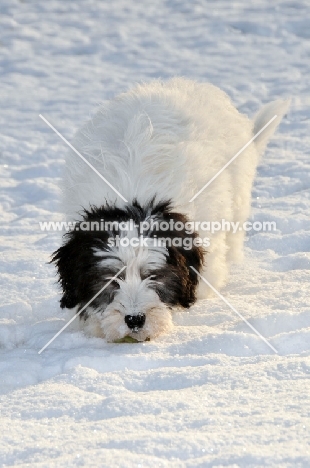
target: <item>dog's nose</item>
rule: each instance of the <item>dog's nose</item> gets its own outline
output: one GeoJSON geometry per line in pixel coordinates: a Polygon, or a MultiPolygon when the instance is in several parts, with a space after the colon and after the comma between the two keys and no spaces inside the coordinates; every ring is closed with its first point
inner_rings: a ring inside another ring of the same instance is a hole
{"type": "Polygon", "coordinates": [[[145,318],[145,314],[139,314],[137,315],[126,315],[125,317],[125,321],[127,325],[130,329],[142,328],[145,322],[146,316],[145,318]]]}

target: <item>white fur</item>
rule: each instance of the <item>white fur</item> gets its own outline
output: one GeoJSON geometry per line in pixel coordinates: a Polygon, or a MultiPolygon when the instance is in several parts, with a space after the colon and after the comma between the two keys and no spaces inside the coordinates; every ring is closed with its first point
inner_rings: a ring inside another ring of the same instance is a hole
{"type": "Polygon", "coordinates": [[[152,277],[142,280],[140,274],[144,272],[149,274],[166,263],[165,248],[151,246],[150,248],[141,247],[135,248],[129,246],[127,247],[114,248],[108,254],[99,250],[95,252],[95,255],[104,257],[101,263],[102,267],[107,267],[116,273],[126,264],[125,276],[125,280],[117,279],[119,289],[116,294],[114,301],[103,311],[91,312],[87,321],[88,332],[93,335],[105,337],[109,341],[114,341],[127,336],[131,336],[139,341],[143,341],[148,338],[154,338],[160,334],[167,332],[171,329],[172,325],[171,313],[168,307],[160,301],[158,296],[153,289],[149,287],[152,282],[152,277]],[[138,315],[145,314],[146,320],[144,326],[138,331],[131,331],[126,325],[124,319],[126,315],[138,315]],[[119,259],[110,259],[110,255],[117,255],[119,259]]]}
{"type": "MultiPolygon", "coordinates": [[[[210,84],[202,84],[180,78],[175,78],[167,82],[155,81],[149,84],[141,85],[101,106],[95,116],[82,127],[75,136],[73,144],[104,177],[130,202],[135,198],[142,206],[154,196],[156,201],[172,199],[173,210],[186,214],[192,221],[219,221],[223,218],[228,221],[243,223],[249,216],[251,201],[251,189],[260,155],[289,105],[289,101],[276,101],[264,107],[253,121],[238,112],[224,92],[210,84]],[[190,204],[190,200],[275,114],[279,115],[264,133],[245,150],[190,204]]],[[[106,202],[123,208],[126,203],[72,151],[68,154],[63,185],[65,209],[68,219],[79,219],[78,213],[82,207],[88,208],[90,204],[100,206],[106,202]]],[[[227,232],[218,232],[212,235],[203,275],[216,288],[222,287],[227,279],[228,263],[241,258],[244,232],[239,231],[235,234],[227,232]]],[[[142,287],[146,303],[142,306],[150,310],[163,306],[153,297],[149,297],[141,279],[137,279],[133,268],[147,252],[131,250],[124,254],[133,259],[129,272],[132,301],[138,289],[142,287]]],[[[119,320],[123,328],[122,311],[119,305],[124,289],[120,288],[116,303],[106,310],[103,320],[106,330],[119,320]]],[[[199,298],[206,297],[209,291],[204,283],[200,281],[199,298]]],[[[169,328],[171,320],[167,319],[158,326],[169,328]]],[[[163,259],[164,253],[156,251],[157,260],[163,259]]],[[[205,237],[205,232],[199,232],[201,238],[205,237]]]]}

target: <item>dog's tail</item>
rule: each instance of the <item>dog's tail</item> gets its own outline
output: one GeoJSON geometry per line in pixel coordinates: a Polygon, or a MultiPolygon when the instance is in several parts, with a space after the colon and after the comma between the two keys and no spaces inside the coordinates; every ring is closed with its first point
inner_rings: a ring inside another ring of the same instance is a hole
{"type": "Polygon", "coordinates": [[[258,137],[254,140],[257,147],[260,154],[262,154],[269,140],[272,136],[276,129],[280,123],[283,117],[287,112],[290,105],[291,99],[285,100],[278,100],[271,102],[264,106],[259,111],[254,118],[254,127],[253,134],[255,135],[262,130],[258,137]],[[266,127],[263,131],[264,125],[266,127]],[[269,126],[267,124],[270,122],[269,126]]]}

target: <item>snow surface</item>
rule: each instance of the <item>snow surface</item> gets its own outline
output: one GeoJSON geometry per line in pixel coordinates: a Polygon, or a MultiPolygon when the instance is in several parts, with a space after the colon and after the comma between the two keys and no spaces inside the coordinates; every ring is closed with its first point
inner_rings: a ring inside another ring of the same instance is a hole
{"type": "Polygon", "coordinates": [[[0,388],[1,424],[0,466],[63,467],[73,466],[128,467],[310,467],[309,433],[310,311],[309,299],[310,267],[310,157],[309,107],[310,39],[310,6],[308,0],[209,1],[205,0],[99,1],[50,1],[0,0],[0,25],[1,104],[0,108],[1,228],[0,388]],[[216,84],[228,92],[240,110],[251,115],[265,102],[281,97],[293,97],[290,111],[270,145],[259,169],[253,193],[253,220],[276,221],[278,229],[275,233],[250,233],[247,239],[245,263],[233,269],[229,283],[222,293],[279,351],[277,356],[219,299],[199,302],[191,310],[175,312],[173,333],[153,341],[139,344],[107,344],[103,340],[87,338],[73,326],[67,329],[39,356],[38,351],[69,320],[58,307],[59,296],[53,266],[47,265],[51,252],[59,246],[59,234],[39,231],[38,221],[61,220],[58,183],[67,147],[38,117],[41,112],[68,140],[99,103],[143,80],[181,75],[216,84]]]}

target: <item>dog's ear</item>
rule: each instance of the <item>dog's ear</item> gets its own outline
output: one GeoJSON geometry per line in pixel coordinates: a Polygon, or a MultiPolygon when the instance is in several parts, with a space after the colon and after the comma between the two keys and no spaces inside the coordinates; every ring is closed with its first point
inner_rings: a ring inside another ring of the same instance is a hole
{"type": "Polygon", "coordinates": [[[182,249],[182,254],[185,258],[186,266],[188,270],[188,277],[186,295],[186,300],[190,306],[196,301],[196,294],[197,286],[199,282],[199,277],[195,271],[190,267],[193,267],[196,271],[200,272],[204,264],[204,256],[205,252],[202,247],[194,246],[189,250],[182,249]]]}
{"type": "Polygon", "coordinates": [[[93,253],[93,248],[97,246],[96,244],[102,240],[92,238],[87,232],[73,231],[65,235],[66,242],[53,254],[51,262],[55,264],[59,275],[59,282],[62,288],[63,295],[60,301],[61,308],[73,308],[86,298],[93,294],[92,289],[93,281],[92,274],[94,274],[95,264],[95,259],[93,253]]]}
{"type": "Polygon", "coordinates": [[[179,239],[179,245],[172,242],[167,247],[168,252],[167,263],[168,268],[164,270],[163,279],[163,283],[170,284],[171,293],[167,296],[174,297],[174,305],[178,304],[185,308],[189,307],[196,301],[196,291],[199,281],[199,277],[191,267],[200,272],[204,264],[204,256],[205,252],[202,246],[199,246],[199,243],[194,241],[199,237],[196,232],[189,233],[184,229],[188,221],[187,217],[183,214],[175,212],[171,212],[169,206],[166,206],[163,213],[161,215],[162,219],[170,225],[172,219],[174,227],[178,221],[182,223],[184,228],[180,230],[170,229],[167,231],[160,231],[160,228],[153,230],[159,240],[169,238],[173,241],[175,239],[179,239]]]}
{"type": "Polygon", "coordinates": [[[78,291],[76,282],[77,278],[77,266],[80,261],[80,253],[77,248],[77,244],[75,236],[70,235],[67,241],[57,250],[53,253],[51,263],[55,263],[59,278],[58,280],[61,286],[63,294],[60,303],[61,308],[66,308],[70,309],[74,307],[78,304],[78,291]]]}
{"type": "Polygon", "coordinates": [[[187,250],[182,247],[174,247],[168,248],[169,255],[166,262],[178,270],[178,273],[180,284],[179,303],[182,307],[187,308],[195,302],[196,298],[196,289],[199,281],[199,277],[191,267],[194,267],[198,272],[201,271],[204,261],[204,252],[202,247],[193,246],[191,249],[187,250]]]}

